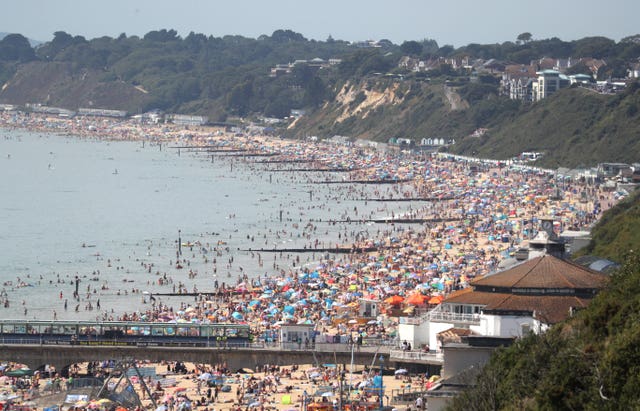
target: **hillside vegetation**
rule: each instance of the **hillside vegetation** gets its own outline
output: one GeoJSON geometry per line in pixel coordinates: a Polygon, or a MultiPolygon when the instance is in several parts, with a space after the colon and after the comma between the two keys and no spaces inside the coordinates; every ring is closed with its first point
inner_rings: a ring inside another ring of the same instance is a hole
{"type": "Polygon", "coordinates": [[[608,287],[599,294],[586,309],[540,336],[533,335],[519,340],[511,347],[497,351],[478,378],[477,385],[454,400],[451,405],[451,410],[535,410],[544,409],[563,410],[588,409],[611,410],[631,410],[640,409],[640,312],[640,255],[637,251],[640,246],[640,237],[634,232],[640,224],[639,212],[640,196],[636,195],[607,212],[594,230],[591,250],[603,257],[625,262],[622,268],[612,278],[608,287]]]}
{"type": "Polygon", "coordinates": [[[285,119],[279,132],[288,137],[297,138],[313,135],[323,138],[339,135],[383,141],[394,137],[409,138],[419,143],[422,138],[454,139],[457,143],[448,149],[458,153],[506,159],[525,151],[540,151],[546,153],[539,165],[551,167],[589,165],[605,161],[636,161],[640,123],[638,85],[633,85],[621,95],[602,95],[582,89],[565,89],[536,104],[523,104],[499,95],[499,76],[476,66],[454,66],[446,61],[463,57],[469,61],[500,59],[504,63],[527,64],[543,57],[558,58],[587,56],[607,60],[595,73],[599,79],[626,75],[626,70],[640,58],[640,36],[631,36],[618,42],[602,37],[590,37],[570,42],[557,39],[532,40],[530,33],[523,33],[516,42],[488,45],[472,44],[456,49],[447,45],[440,47],[434,40],[408,41],[399,46],[382,39],[373,47],[369,44],[354,44],[329,38],[325,41],[310,40],[290,30],[281,30],[253,39],[240,36],[215,37],[192,33],[182,39],[174,30],[149,31],[144,37],[122,35],[116,38],[104,37],[89,40],[60,31],[50,41],[33,48],[26,38],[16,33],[0,39],[0,103],[19,104],[33,103],[72,109],[89,107],[125,110],[132,114],[152,110],[208,116],[211,121],[226,121],[229,117],[254,120],[264,116],[285,119]],[[427,72],[415,72],[398,64],[406,58],[434,62],[427,72]],[[293,121],[289,116],[292,109],[303,109],[307,114],[293,121]],[[489,129],[482,138],[469,137],[478,128],[489,129]]]}
{"type": "Polygon", "coordinates": [[[514,156],[523,151],[536,151],[546,153],[539,164],[555,168],[562,166],[572,167],[593,165],[599,162],[637,162],[640,151],[640,99],[640,88],[637,83],[633,83],[623,92],[617,95],[604,95],[582,88],[570,88],[562,90],[540,103],[522,106],[507,117],[503,111],[498,113],[504,117],[492,124],[488,122],[489,131],[481,138],[469,138],[462,140],[455,148],[456,152],[467,153],[474,152],[481,156],[503,159],[514,156]]]}
{"type": "Polygon", "coordinates": [[[635,191],[630,197],[619,203],[606,213],[602,217],[592,231],[592,240],[588,246],[581,250],[580,255],[595,255],[619,262],[624,261],[627,255],[632,252],[640,253],[640,191],[635,191]]]}

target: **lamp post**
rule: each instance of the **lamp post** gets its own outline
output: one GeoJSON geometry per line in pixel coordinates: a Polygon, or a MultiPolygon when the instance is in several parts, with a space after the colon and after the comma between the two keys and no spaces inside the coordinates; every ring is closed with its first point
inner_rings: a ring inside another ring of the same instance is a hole
{"type": "Polygon", "coordinates": [[[344,370],[341,370],[339,374],[339,411],[343,411],[343,392],[344,374],[344,370]]]}
{"type": "Polygon", "coordinates": [[[383,403],[384,393],[384,380],[383,376],[384,370],[384,356],[381,355],[379,358],[380,362],[380,375],[381,379],[380,394],[380,409],[382,409],[384,405],[383,403]]]}

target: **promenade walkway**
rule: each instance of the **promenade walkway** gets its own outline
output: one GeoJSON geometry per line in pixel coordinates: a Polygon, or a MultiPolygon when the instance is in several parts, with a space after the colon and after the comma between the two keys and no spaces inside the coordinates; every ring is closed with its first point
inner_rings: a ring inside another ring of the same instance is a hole
{"type": "Polygon", "coordinates": [[[194,343],[183,343],[173,346],[162,346],[147,342],[135,345],[127,344],[120,344],[116,341],[103,341],[90,345],[72,345],[70,341],[47,341],[36,336],[17,339],[0,339],[0,349],[9,359],[29,365],[33,370],[50,363],[60,369],[73,363],[111,359],[115,360],[132,358],[157,362],[166,360],[199,363],[227,363],[231,369],[252,368],[260,364],[276,364],[281,365],[331,363],[368,365],[383,356],[392,369],[396,364],[399,368],[405,364],[442,365],[442,354],[426,353],[415,351],[403,351],[388,345],[364,345],[360,347],[353,347],[347,344],[318,343],[312,347],[284,348],[277,344],[254,343],[228,344],[221,346],[204,347],[194,343]]]}

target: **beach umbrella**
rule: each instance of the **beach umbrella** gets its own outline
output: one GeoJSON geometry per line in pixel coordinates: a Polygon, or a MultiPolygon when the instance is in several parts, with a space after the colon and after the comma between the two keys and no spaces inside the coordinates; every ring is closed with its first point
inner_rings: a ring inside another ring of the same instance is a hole
{"type": "Polygon", "coordinates": [[[424,304],[427,297],[422,294],[418,292],[409,296],[405,301],[407,304],[414,305],[420,305],[424,304]]]}
{"type": "Polygon", "coordinates": [[[385,299],[384,302],[391,305],[397,305],[401,304],[404,300],[404,298],[398,295],[394,295],[385,299]]]}
{"type": "Polygon", "coordinates": [[[443,298],[444,297],[440,295],[436,295],[431,297],[428,302],[430,304],[435,304],[433,305],[439,304],[442,302],[443,298]]]}
{"type": "Polygon", "coordinates": [[[242,314],[236,311],[234,311],[231,316],[236,320],[242,320],[243,318],[242,314]]]}
{"type": "Polygon", "coordinates": [[[408,370],[403,368],[401,368],[397,370],[393,373],[396,375],[404,375],[408,373],[408,370]]]}
{"type": "Polygon", "coordinates": [[[33,371],[31,369],[27,368],[21,368],[14,370],[8,371],[4,373],[6,376],[13,377],[20,377],[29,376],[33,375],[33,371]]]}

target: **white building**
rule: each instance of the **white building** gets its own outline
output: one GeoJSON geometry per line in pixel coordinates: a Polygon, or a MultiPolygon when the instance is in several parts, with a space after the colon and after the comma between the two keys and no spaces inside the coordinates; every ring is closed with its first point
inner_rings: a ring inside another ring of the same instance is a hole
{"type": "Polygon", "coordinates": [[[308,348],[312,341],[315,324],[283,324],[280,329],[280,338],[279,338],[281,349],[301,349],[308,348]]]}
{"type": "Polygon", "coordinates": [[[572,310],[584,308],[608,280],[608,276],[546,253],[499,272],[482,277],[472,282],[468,288],[454,292],[439,305],[421,318],[411,318],[401,319],[398,332],[400,341],[408,340],[415,348],[428,345],[431,350],[440,351],[442,342],[439,337],[442,332],[453,328],[470,330],[474,335],[505,338],[520,337],[530,332],[542,333],[552,325],[566,319],[572,310]]]}
{"type": "Polygon", "coordinates": [[[208,122],[208,118],[204,116],[197,116],[176,114],[172,114],[167,116],[169,120],[175,124],[189,126],[199,126],[204,125],[208,122]]]}
{"type": "Polygon", "coordinates": [[[468,328],[478,335],[494,337],[521,337],[530,332],[541,333],[551,326],[567,318],[572,310],[584,308],[608,281],[608,276],[554,256],[546,254],[540,257],[533,258],[506,270],[474,280],[470,287],[453,293],[431,312],[429,318],[429,343],[431,347],[438,346],[437,334],[449,328],[468,328]]]}
{"type": "Polygon", "coordinates": [[[127,112],[122,110],[117,110],[94,108],[79,108],[77,114],[80,115],[87,116],[108,117],[119,118],[123,118],[127,116],[127,112]]]}
{"type": "Polygon", "coordinates": [[[566,76],[555,70],[543,70],[536,73],[538,77],[532,84],[532,101],[539,101],[546,98],[569,84],[569,80],[566,76]]]}

